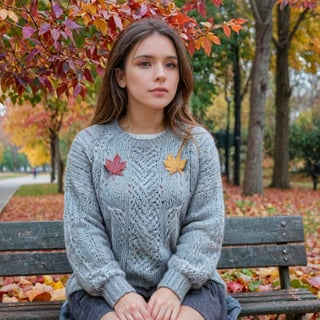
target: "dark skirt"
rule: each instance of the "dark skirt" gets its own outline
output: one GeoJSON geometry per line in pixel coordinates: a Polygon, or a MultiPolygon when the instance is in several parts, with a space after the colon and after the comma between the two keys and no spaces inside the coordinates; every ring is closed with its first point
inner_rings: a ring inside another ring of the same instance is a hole
{"type": "MultiPolygon", "coordinates": [[[[240,311],[240,307],[237,301],[226,295],[224,287],[216,282],[210,280],[198,289],[191,289],[186,295],[182,303],[182,305],[188,306],[196,310],[203,316],[205,320],[219,320],[223,319],[230,320],[236,320],[240,311]]],[[[109,312],[113,311],[113,308],[106,302],[104,298],[91,296],[83,290],[73,293],[66,304],[65,303],[61,311],[60,320],[100,320],[102,316],[109,312]]],[[[151,289],[135,288],[138,294],[142,295],[147,301],[156,289],[151,289]]]]}

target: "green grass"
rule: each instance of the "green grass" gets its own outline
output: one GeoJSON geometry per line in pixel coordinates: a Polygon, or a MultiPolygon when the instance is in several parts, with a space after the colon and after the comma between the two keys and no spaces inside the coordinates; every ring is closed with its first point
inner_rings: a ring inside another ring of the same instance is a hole
{"type": "Polygon", "coordinates": [[[24,176],[29,175],[31,174],[25,173],[16,173],[12,172],[2,173],[1,171],[0,176],[0,180],[2,180],[12,178],[24,176]]]}
{"type": "Polygon", "coordinates": [[[14,196],[43,196],[55,194],[58,194],[58,185],[55,183],[50,183],[46,184],[36,184],[26,185],[19,187],[17,191],[15,192],[14,196]]]}

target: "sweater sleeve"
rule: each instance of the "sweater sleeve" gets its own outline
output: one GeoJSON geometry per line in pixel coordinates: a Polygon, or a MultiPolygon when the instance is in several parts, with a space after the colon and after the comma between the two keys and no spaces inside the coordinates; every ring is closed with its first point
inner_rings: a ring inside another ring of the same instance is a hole
{"type": "Polygon", "coordinates": [[[92,295],[99,296],[103,296],[108,303],[113,307],[116,302],[126,293],[135,291],[133,287],[126,281],[124,271],[121,269],[112,252],[109,239],[106,232],[95,191],[92,172],[93,142],[89,139],[90,133],[84,131],[76,137],[69,152],[65,178],[65,198],[64,221],[66,247],[68,258],[74,273],[75,277],[82,288],[92,295]]]}
{"type": "Polygon", "coordinates": [[[185,295],[191,287],[196,288],[201,287],[212,275],[216,270],[221,251],[224,227],[224,203],[219,158],[213,139],[210,134],[202,129],[200,134],[196,134],[196,150],[198,161],[195,161],[191,168],[191,174],[197,174],[197,177],[193,177],[196,183],[191,199],[187,209],[187,213],[182,225],[176,251],[168,261],[168,269],[157,287],[167,287],[174,291],[182,301],[185,295]]]}

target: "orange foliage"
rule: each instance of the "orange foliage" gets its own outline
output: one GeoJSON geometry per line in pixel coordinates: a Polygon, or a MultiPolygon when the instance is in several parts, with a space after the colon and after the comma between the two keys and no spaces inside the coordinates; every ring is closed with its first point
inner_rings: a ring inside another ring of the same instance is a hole
{"type": "Polygon", "coordinates": [[[9,202],[1,214],[0,221],[30,221],[53,220],[62,220],[63,216],[63,194],[56,194],[58,195],[36,196],[14,196],[9,202]]]}

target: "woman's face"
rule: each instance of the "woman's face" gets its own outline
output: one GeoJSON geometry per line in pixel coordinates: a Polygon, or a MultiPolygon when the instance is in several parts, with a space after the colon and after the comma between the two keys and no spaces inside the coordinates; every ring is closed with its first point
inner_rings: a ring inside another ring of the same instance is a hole
{"type": "Polygon", "coordinates": [[[163,112],[164,108],[172,101],[176,93],[180,78],[179,73],[178,58],[175,47],[170,39],[157,33],[154,33],[135,46],[128,56],[126,61],[124,70],[117,70],[117,81],[119,86],[127,89],[128,103],[127,107],[129,112],[163,112]]]}

